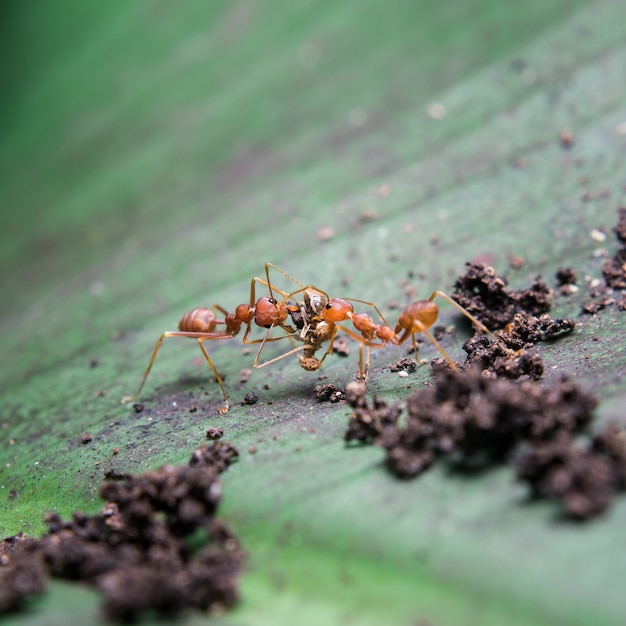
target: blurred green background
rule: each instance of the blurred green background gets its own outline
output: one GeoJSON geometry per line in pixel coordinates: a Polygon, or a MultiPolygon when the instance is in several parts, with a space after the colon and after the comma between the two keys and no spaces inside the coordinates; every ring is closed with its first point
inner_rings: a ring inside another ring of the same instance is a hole
{"type": "MultiPolygon", "coordinates": [[[[237,339],[208,346],[233,402],[228,416],[217,416],[221,395],[195,345],[172,341],[164,347],[142,397],[147,409],[138,415],[118,402],[135,389],[157,337],[193,306],[234,306],[248,300],[250,279],[270,260],[301,280],[340,295],[373,300],[393,319],[389,304],[448,289],[469,259],[488,260],[518,288],[541,273],[552,286],[557,267],[572,266],[581,277],[579,295],[557,300],[556,314],[576,316],[602,266],[601,246],[613,255],[615,211],[625,200],[626,45],[622,2],[565,0],[323,3],[319,2],[168,2],[153,0],[103,3],[57,0],[50,2],[3,2],[0,8],[0,355],[0,531],[39,534],[45,511],[99,510],[96,489],[106,468],[135,472],[167,462],[185,462],[210,426],[220,426],[243,454],[225,476],[224,518],[235,527],[251,556],[238,609],[219,617],[181,616],[181,623],[266,624],[624,624],[626,617],[623,600],[625,504],[619,500],[608,515],[587,525],[564,524],[550,503],[529,504],[507,468],[467,479],[440,468],[411,483],[399,483],[385,473],[380,450],[343,447],[347,407],[317,403],[311,392],[318,380],[288,358],[240,383],[239,372],[254,360],[237,339]],[[248,390],[259,394],[258,405],[237,405],[248,390]],[[558,139],[564,129],[573,132],[574,144],[566,150],[558,139]],[[595,227],[608,233],[603,243],[589,235],[595,227]],[[509,267],[513,255],[527,260],[519,270],[509,267]],[[91,445],[79,444],[84,432],[95,434],[91,445]]],[[[581,317],[576,335],[541,348],[550,377],[567,373],[599,395],[598,421],[623,420],[625,332],[620,312],[609,309],[594,317],[581,317]]],[[[98,599],[92,594],[60,583],[26,614],[5,620],[14,624],[98,623],[98,599]]],[[[394,347],[374,354],[370,389],[393,401],[429,381],[428,367],[402,380],[385,367],[402,354],[394,347]]],[[[343,386],[357,369],[356,346],[347,359],[328,358],[322,375],[343,386]]],[[[458,359],[465,333],[461,325],[444,344],[458,359]]],[[[443,306],[442,324],[456,320],[443,306]]]]}

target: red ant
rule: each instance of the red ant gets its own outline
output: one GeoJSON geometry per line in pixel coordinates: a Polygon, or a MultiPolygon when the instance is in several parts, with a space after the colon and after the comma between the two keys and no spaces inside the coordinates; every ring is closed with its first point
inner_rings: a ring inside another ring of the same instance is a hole
{"type": "Polygon", "coordinates": [[[247,344],[265,343],[269,341],[277,341],[293,334],[295,330],[286,323],[290,311],[286,301],[278,303],[273,295],[274,290],[286,298],[286,293],[272,286],[269,280],[268,269],[266,265],[267,281],[256,277],[252,279],[250,290],[250,303],[238,305],[233,315],[218,305],[214,305],[212,309],[200,307],[193,309],[183,316],[178,325],[178,331],[165,331],[157,341],[141,382],[135,394],[123,397],[120,403],[124,404],[138,397],[149,374],[164,339],[171,337],[184,337],[196,339],[204,358],[211,369],[222,391],[224,402],[224,406],[219,409],[220,414],[228,411],[229,403],[222,379],[203,344],[208,341],[234,338],[240,331],[242,325],[247,325],[242,341],[247,344]],[[248,340],[253,321],[256,325],[269,329],[264,339],[248,340]],[[270,296],[263,296],[255,300],[256,283],[264,284],[270,290],[270,296]],[[287,334],[277,337],[268,337],[269,332],[276,326],[283,328],[287,334]],[[214,311],[218,311],[224,315],[224,319],[218,319],[214,311]],[[224,326],[222,330],[217,329],[224,326]]]}
{"type": "MultiPolygon", "coordinates": [[[[429,299],[413,302],[406,306],[400,314],[395,329],[391,328],[376,305],[368,301],[348,298],[329,298],[327,293],[312,285],[306,287],[277,267],[266,263],[266,274],[268,265],[274,268],[300,286],[300,289],[287,295],[282,304],[286,306],[286,302],[301,292],[305,301],[299,308],[300,313],[297,319],[302,330],[299,336],[290,335],[302,341],[301,345],[277,357],[259,364],[258,361],[265,342],[262,342],[253,367],[263,367],[296,353],[303,352],[299,357],[301,367],[309,372],[318,370],[327,356],[332,352],[335,336],[340,329],[359,343],[359,379],[367,380],[370,360],[370,348],[382,348],[388,344],[399,345],[411,338],[413,345],[413,350],[417,355],[418,349],[416,335],[422,332],[447,361],[451,369],[458,370],[453,360],[429,330],[436,323],[440,309],[433,299],[438,296],[444,299],[464,315],[479,329],[494,339],[494,335],[479,321],[461,306],[440,290],[433,292],[429,299]],[[366,313],[355,313],[352,301],[368,305],[374,309],[383,323],[379,325],[366,313]],[[314,355],[321,349],[326,342],[330,345],[320,360],[314,355]],[[357,332],[340,324],[349,320],[357,332]],[[366,349],[365,365],[363,358],[363,348],[366,349]]],[[[294,306],[289,311],[294,323],[294,306]]]]}
{"type": "MultiPolygon", "coordinates": [[[[361,378],[366,378],[369,365],[369,347],[382,347],[389,342],[396,343],[394,331],[387,323],[383,315],[375,304],[368,301],[352,298],[330,298],[327,293],[313,285],[306,286],[284,271],[271,263],[266,263],[265,269],[268,283],[272,284],[269,278],[269,267],[277,271],[301,288],[284,296],[284,300],[278,306],[287,310],[296,327],[300,329],[300,333],[290,333],[279,338],[287,337],[292,340],[300,340],[303,344],[275,358],[259,363],[260,356],[265,344],[263,339],[252,367],[258,368],[266,366],[293,354],[300,352],[299,359],[301,367],[309,372],[318,370],[327,356],[333,351],[333,343],[339,329],[360,342],[360,363],[359,374],[361,378]],[[362,303],[374,309],[384,324],[376,325],[368,314],[354,313],[352,302],[362,303]],[[362,335],[360,336],[352,330],[337,323],[350,319],[355,327],[362,335]],[[330,345],[320,360],[314,355],[326,343],[330,345]],[[363,346],[367,347],[368,353],[364,375],[362,351],[363,346]],[[302,293],[303,302],[294,305],[290,302],[302,293]]],[[[267,338],[271,341],[278,338],[267,338]]]]}
{"type": "Polygon", "coordinates": [[[263,367],[300,351],[300,365],[304,370],[317,371],[333,349],[333,342],[339,329],[359,342],[359,378],[367,380],[370,360],[370,348],[382,348],[388,344],[399,345],[411,337],[414,350],[417,354],[416,334],[423,333],[442,354],[453,370],[457,366],[429,330],[437,320],[439,309],[433,298],[440,296],[456,308],[481,330],[493,338],[493,334],[466,310],[441,291],[435,291],[429,299],[410,303],[401,313],[394,331],[376,305],[368,301],[350,298],[330,298],[327,293],[312,285],[306,286],[273,264],[265,263],[266,279],[255,277],[251,280],[249,304],[239,304],[233,315],[216,304],[212,309],[199,307],[191,310],[180,320],[177,331],[163,332],[157,341],[142,380],[136,393],[122,398],[122,403],[128,403],[138,397],[150,372],[164,339],[170,337],[194,338],[220,386],[225,404],[219,410],[220,414],[228,411],[229,403],[222,379],[203,344],[208,341],[234,338],[240,331],[243,324],[247,327],[242,340],[244,344],[261,344],[253,364],[255,368],[263,367]],[[285,339],[302,341],[301,345],[277,357],[259,364],[260,355],[266,343],[285,339]],[[299,286],[298,290],[288,293],[279,289],[270,282],[269,268],[274,269],[299,286]],[[364,304],[374,309],[383,323],[378,325],[368,314],[354,312],[353,302],[364,304]],[[253,321],[258,326],[268,329],[263,339],[249,339],[253,321]],[[256,283],[266,286],[270,295],[256,299],[256,283]],[[269,334],[276,327],[282,328],[286,334],[273,337],[269,334]],[[328,347],[321,359],[314,355],[327,343],[328,347]],[[300,293],[303,299],[301,303],[291,303],[300,293]],[[340,324],[350,320],[354,330],[340,324]],[[280,302],[275,299],[274,291],[284,298],[280,302]],[[224,319],[217,318],[215,312],[223,313],[224,319]],[[289,317],[294,324],[295,328],[286,323],[289,317]],[[366,349],[365,366],[362,348],[366,349]]]}

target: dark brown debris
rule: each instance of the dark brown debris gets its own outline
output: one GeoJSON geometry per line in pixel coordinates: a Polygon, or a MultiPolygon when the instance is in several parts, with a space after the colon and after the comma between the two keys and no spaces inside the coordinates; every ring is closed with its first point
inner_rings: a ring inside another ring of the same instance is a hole
{"type": "Polygon", "coordinates": [[[245,396],[243,401],[239,404],[244,405],[250,405],[255,404],[258,400],[258,396],[253,392],[247,392],[245,396]]]}
{"type": "Polygon", "coordinates": [[[622,247],[613,258],[606,261],[603,268],[603,275],[608,287],[615,289],[622,290],[626,289],[626,247],[622,247]]]}
{"type": "Polygon", "coordinates": [[[626,294],[622,293],[626,290],[626,207],[618,207],[618,225],[613,229],[621,246],[613,257],[605,261],[603,269],[604,285],[591,290],[591,300],[582,305],[582,312],[588,314],[594,314],[608,306],[615,305],[621,310],[626,310],[626,294]]]}
{"type": "Polygon", "coordinates": [[[333,347],[333,353],[342,356],[349,356],[350,350],[348,342],[345,336],[341,336],[334,339],[332,349],[333,347]]]}
{"type": "Polygon", "coordinates": [[[47,578],[47,573],[42,554],[38,550],[36,541],[26,537],[22,532],[0,541],[0,614],[21,610],[27,597],[39,594],[44,591],[47,578]]]}
{"type": "Polygon", "coordinates": [[[544,368],[543,361],[537,352],[531,349],[536,343],[555,339],[574,330],[576,321],[568,318],[554,319],[547,313],[537,316],[522,311],[515,314],[511,322],[506,325],[504,330],[498,331],[495,342],[485,335],[477,335],[465,341],[463,348],[467,354],[465,367],[478,364],[482,369],[507,378],[515,379],[525,375],[534,380],[538,380],[543,376],[544,368]]]}
{"type": "Polygon", "coordinates": [[[399,422],[400,409],[375,398],[369,403],[363,386],[354,382],[346,388],[346,398],[354,409],[344,439],[380,445],[387,450],[386,463],[395,476],[407,479],[419,475],[439,459],[446,459],[458,470],[478,469],[511,460],[519,450],[516,466],[519,479],[529,483],[535,495],[561,500],[566,516],[583,520],[605,510],[616,492],[626,489],[626,433],[616,426],[608,426],[584,445],[574,438],[589,425],[598,400],[565,377],[547,387],[530,380],[518,381],[485,376],[479,367],[457,372],[442,369],[435,374],[433,386],[415,392],[407,398],[407,415],[404,424],[399,422]]]}
{"type": "Polygon", "coordinates": [[[315,386],[314,390],[314,394],[319,401],[322,402],[338,403],[344,399],[344,391],[330,383],[323,383],[315,386]]]}
{"type": "Polygon", "coordinates": [[[390,366],[390,371],[395,372],[401,371],[405,371],[410,373],[415,371],[417,367],[417,363],[414,358],[404,357],[400,357],[394,364],[390,366]]]}
{"type": "Polygon", "coordinates": [[[213,427],[209,427],[206,431],[206,438],[210,440],[215,441],[221,439],[224,434],[224,430],[220,428],[213,427]]]}
{"type": "Polygon", "coordinates": [[[397,405],[388,406],[383,400],[373,397],[371,407],[367,399],[366,384],[360,381],[353,381],[346,386],[345,393],[346,400],[354,410],[350,417],[347,430],[344,435],[345,442],[358,441],[362,443],[376,443],[380,441],[388,429],[395,427],[402,409],[397,405]]]}
{"type": "Polygon", "coordinates": [[[585,443],[574,442],[569,434],[562,434],[552,440],[533,445],[523,452],[516,461],[517,477],[529,484],[535,497],[547,497],[561,500],[567,515],[575,519],[582,520],[598,515],[607,509],[615,493],[626,489],[626,433],[614,424],[610,424],[585,443]]]}
{"type": "Polygon", "coordinates": [[[578,283],[578,278],[576,272],[571,268],[559,268],[556,273],[555,276],[558,282],[559,286],[570,285],[574,285],[578,283]]]}
{"type": "Polygon", "coordinates": [[[518,379],[525,375],[534,380],[539,380],[544,374],[544,365],[543,361],[537,352],[529,349],[514,351],[508,348],[503,340],[493,341],[485,335],[477,335],[465,341],[463,348],[467,355],[464,368],[478,366],[486,375],[489,371],[494,376],[499,376],[510,379],[518,379]]]}
{"type": "Polygon", "coordinates": [[[626,206],[618,207],[618,222],[617,226],[613,229],[616,234],[618,241],[624,246],[626,246],[626,206]]]}
{"type": "Polygon", "coordinates": [[[204,611],[232,606],[237,600],[236,582],[242,569],[244,553],[236,538],[224,523],[214,517],[223,492],[218,476],[238,454],[231,444],[216,443],[211,446],[203,446],[195,452],[187,466],[166,465],[154,471],[102,484],[100,493],[106,503],[99,514],[91,516],[75,511],[71,520],[64,521],[54,512],[47,516],[48,531],[40,540],[12,538],[3,541],[0,550],[0,609],[5,612],[19,608],[25,597],[41,592],[48,576],[83,581],[99,589],[104,595],[104,614],[107,619],[126,622],[135,620],[147,609],[169,616],[191,606],[204,611]],[[193,550],[189,538],[193,534],[193,546],[197,544],[198,532],[204,533],[204,546],[193,550]]]}
{"type": "Polygon", "coordinates": [[[513,290],[507,288],[507,278],[497,275],[493,267],[479,263],[468,263],[466,273],[455,281],[452,298],[492,331],[502,328],[511,321],[516,312],[524,312],[537,316],[549,311],[551,306],[552,292],[550,288],[537,277],[529,289],[513,290]]]}

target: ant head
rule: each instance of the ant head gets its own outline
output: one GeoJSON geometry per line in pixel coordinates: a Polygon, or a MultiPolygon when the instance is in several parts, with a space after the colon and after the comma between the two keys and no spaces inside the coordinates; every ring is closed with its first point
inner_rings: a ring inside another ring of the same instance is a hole
{"type": "Polygon", "coordinates": [[[345,300],[337,298],[333,298],[328,301],[320,315],[325,321],[334,322],[340,322],[352,317],[354,309],[351,303],[345,300]]]}
{"type": "Polygon", "coordinates": [[[257,325],[262,327],[269,328],[275,325],[279,325],[284,322],[288,315],[287,307],[283,304],[279,304],[271,297],[265,296],[258,299],[256,304],[254,314],[254,320],[257,325]]]}

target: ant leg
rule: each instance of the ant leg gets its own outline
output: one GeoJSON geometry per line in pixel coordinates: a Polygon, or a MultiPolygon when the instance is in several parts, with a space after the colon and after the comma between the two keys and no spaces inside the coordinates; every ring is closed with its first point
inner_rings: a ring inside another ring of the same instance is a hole
{"type": "MultiPolygon", "coordinates": [[[[418,332],[423,333],[436,348],[446,360],[450,366],[452,370],[457,371],[458,369],[449,355],[441,345],[427,329],[423,329],[418,332]]],[[[412,340],[413,350],[417,360],[418,356],[418,345],[416,339],[416,333],[411,333],[408,329],[400,336],[398,344],[401,345],[410,336],[412,340]]]]}
{"type": "MultiPolygon", "coordinates": [[[[265,270],[267,281],[267,285],[270,291],[270,296],[273,297],[272,290],[272,284],[269,275],[269,269],[271,268],[281,274],[286,278],[303,289],[306,288],[305,285],[283,270],[275,265],[269,262],[265,263],[265,270]]],[[[280,293],[286,300],[287,293],[281,291],[275,287],[273,288],[280,293]]]]}
{"type": "Polygon", "coordinates": [[[362,343],[359,343],[359,374],[358,379],[366,382],[368,378],[369,367],[370,361],[370,346],[362,343]],[[363,368],[363,351],[364,347],[366,350],[365,368],[363,368]]]}
{"type": "Polygon", "coordinates": [[[277,337],[268,337],[273,327],[270,327],[262,340],[255,340],[247,343],[261,343],[253,364],[253,368],[259,368],[275,362],[299,350],[304,349],[304,346],[299,346],[296,350],[292,350],[280,356],[260,364],[259,363],[260,357],[264,347],[267,342],[280,340],[281,339],[288,338],[293,346],[293,341],[292,334],[288,334],[277,337]]]}
{"type": "MultiPolygon", "coordinates": [[[[204,333],[180,331],[170,331],[162,333],[156,344],[149,362],[141,382],[135,394],[130,396],[126,396],[121,399],[122,404],[132,401],[138,397],[149,375],[163,341],[165,338],[174,337],[185,337],[207,340],[230,339],[234,335],[226,333],[204,333]]],[[[226,395],[223,388],[220,377],[202,345],[199,346],[203,352],[218,381],[222,387],[222,391],[226,400],[226,395]]]]}
{"type": "Polygon", "coordinates": [[[378,315],[380,319],[384,322],[385,325],[389,325],[386,319],[378,307],[372,302],[364,300],[353,298],[342,298],[345,300],[352,302],[356,302],[367,305],[374,309],[378,315]]]}
{"type": "Polygon", "coordinates": [[[136,393],[130,396],[124,396],[121,400],[121,404],[125,404],[137,398],[138,397],[149,374],[151,370],[153,364],[155,360],[164,338],[169,337],[174,335],[168,332],[164,332],[158,339],[154,349],[148,365],[138,389],[137,389],[136,393]]]}
{"type": "Polygon", "coordinates": [[[496,339],[494,335],[490,330],[463,307],[456,302],[448,295],[441,291],[438,290],[433,292],[429,298],[430,301],[433,301],[435,297],[439,296],[445,300],[471,321],[475,326],[494,340],[496,339]]]}
{"type": "MultiPolygon", "coordinates": [[[[371,348],[384,348],[388,343],[384,341],[377,342],[369,341],[355,332],[338,324],[337,323],[336,328],[341,330],[359,343],[359,380],[367,381],[369,368],[371,348]],[[366,350],[365,369],[363,366],[363,348],[367,349],[366,350]]],[[[331,350],[332,348],[332,342],[331,344],[331,350]]]]}
{"type": "MultiPolygon", "coordinates": [[[[435,338],[427,329],[423,329],[422,332],[437,349],[442,355],[448,363],[450,367],[453,371],[458,371],[456,365],[449,355],[441,345],[435,338]]],[[[415,335],[413,335],[413,340],[415,347],[416,353],[417,355],[417,345],[415,339],[415,335]]]]}
{"type": "Polygon", "coordinates": [[[199,347],[203,354],[207,363],[211,369],[221,389],[224,400],[224,406],[219,409],[219,413],[222,414],[226,413],[229,409],[229,403],[227,395],[223,385],[223,381],[221,376],[217,370],[209,356],[207,351],[203,344],[204,341],[216,339],[219,337],[205,336],[207,337],[201,337],[197,339],[199,347]]]}
{"type": "Polygon", "coordinates": [[[261,348],[258,353],[253,364],[254,368],[258,369],[274,363],[280,360],[305,349],[305,345],[300,345],[289,351],[285,353],[274,358],[259,364],[258,362],[261,352],[261,348]]]}

